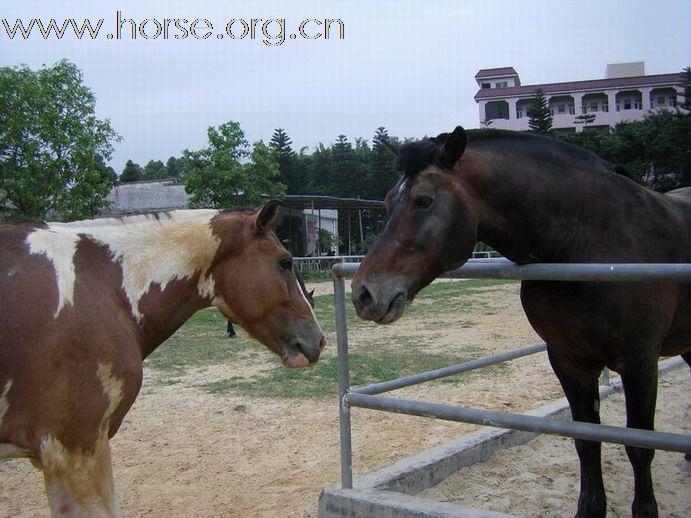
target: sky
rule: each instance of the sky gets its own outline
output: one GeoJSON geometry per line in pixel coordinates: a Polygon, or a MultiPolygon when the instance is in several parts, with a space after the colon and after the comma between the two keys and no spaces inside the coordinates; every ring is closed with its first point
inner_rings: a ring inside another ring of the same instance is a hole
{"type": "Polygon", "coordinates": [[[674,73],[691,64],[691,3],[687,0],[534,0],[441,0],[261,1],[186,1],[88,0],[3,2],[0,8],[0,66],[26,65],[34,69],[67,58],[83,70],[83,81],[97,97],[96,116],[108,120],[121,138],[109,163],[119,173],[129,158],[141,165],[181,154],[184,149],[197,150],[207,146],[207,128],[232,120],[239,122],[249,141],[269,141],[275,128],[283,128],[292,140],[294,150],[332,144],[339,135],[370,140],[379,126],[384,126],[393,137],[420,137],[452,130],[457,125],[479,127],[478,109],[473,97],[479,88],[474,78],[479,69],[514,66],[523,85],[603,78],[607,63],[645,61],[646,74],[674,73]],[[43,39],[36,26],[28,37],[9,38],[6,27],[13,28],[18,19],[27,27],[32,18],[59,22],[73,18],[79,29],[87,18],[95,29],[100,19],[104,20],[96,38],[75,36],[70,25],[62,38],[43,39]],[[337,20],[329,25],[328,40],[325,35],[326,20],[337,20]]]}

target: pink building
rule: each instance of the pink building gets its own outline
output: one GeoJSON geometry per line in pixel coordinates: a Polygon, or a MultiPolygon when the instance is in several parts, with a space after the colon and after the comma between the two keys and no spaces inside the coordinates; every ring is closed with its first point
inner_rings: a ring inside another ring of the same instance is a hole
{"type": "Polygon", "coordinates": [[[528,110],[531,105],[536,89],[541,88],[547,98],[553,118],[553,129],[565,132],[581,132],[585,123],[575,118],[583,114],[592,114],[596,118],[587,124],[589,128],[607,129],[622,121],[642,119],[650,110],[676,107],[677,96],[683,93],[680,73],[645,75],[643,62],[607,65],[605,79],[600,79],[547,84],[521,85],[520,78],[513,67],[506,67],[480,70],[475,77],[480,89],[474,97],[478,104],[480,124],[498,129],[528,130],[528,110]]]}

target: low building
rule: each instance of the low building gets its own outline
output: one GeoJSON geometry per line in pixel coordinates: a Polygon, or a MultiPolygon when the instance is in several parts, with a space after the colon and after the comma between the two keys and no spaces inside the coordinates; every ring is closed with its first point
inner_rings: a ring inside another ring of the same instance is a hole
{"type": "Polygon", "coordinates": [[[518,74],[513,67],[482,69],[475,76],[479,89],[474,98],[478,104],[480,125],[498,129],[528,130],[528,110],[532,104],[536,89],[541,89],[547,98],[555,130],[566,132],[580,132],[586,126],[606,130],[620,122],[642,119],[651,109],[673,109],[677,104],[677,97],[683,93],[681,73],[645,75],[644,62],[608,64],[603,79],[541,84],[522,85],[518,74]],[[586,123],[581,115],[591,115],[592,121],[586,123]]]}
{"type": "Polygon", "coordinates": [[[154,180],[150,181],[142,181],[121,183],[113,188],[106,199],[111,205],[109,212],[103,215],[117,215],[188,208],[189,195],[185,191],[184,185],[173,180],[154,180]]]}

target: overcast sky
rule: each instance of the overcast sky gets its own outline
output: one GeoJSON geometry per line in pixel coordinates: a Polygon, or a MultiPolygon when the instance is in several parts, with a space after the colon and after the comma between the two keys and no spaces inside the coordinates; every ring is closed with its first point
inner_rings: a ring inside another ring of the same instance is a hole
{"type": "Polygon", "coordinates": [[[19,18],[27,26],[32,18],[64,20],[74,18],[80,28],[85,17],[96,27],[99,19],[104,19],[96,40],[75,37],[70,27],[61,40],[44,40],[35,27],[29,37],[9,39],[0,19],[0,66],[28,65],[34,69],[67,57],[83,71],[85,82],[97,96],[97,116],[109,119],[122,138],[110,163],[119,173],[128,158],[142,164],[206,146],[206,128],[231,120],[239,121],[249,140],[269,140],[275,128],[283,127],[292,139],[294,149],[332,143],[339,134],[371,140],[377,126],[385,126],[392,136],[413,137],[436,134],[460,124],[470,128],[480,125],[474,95],[478,88],[474,78],[479,69],[513,65],[524,85],[602,78],[607,63],[645,61],[646,74],[673,73],[691,64],[691,3],[687,0],[580,0],[364,1],[134,1],[28,1],[3,3],[0,16],[11,28],[19,18]],[[344,38],[339,38],[339,23],[332,23],[329,38],[316,38],[326,19],[341,20],[344,38]],[[117,40],[117,11],[123,20],[133,20],[144,33],[131,40],[132,23],[124,21],[117,40]],[[275,19],[285,19],[283,44],[279,44],[282,25],[275,19]],[[232,19],[231,36],[225,28],[232,19]],[[199,19],[192,35],[191,22],[199,19]]]}

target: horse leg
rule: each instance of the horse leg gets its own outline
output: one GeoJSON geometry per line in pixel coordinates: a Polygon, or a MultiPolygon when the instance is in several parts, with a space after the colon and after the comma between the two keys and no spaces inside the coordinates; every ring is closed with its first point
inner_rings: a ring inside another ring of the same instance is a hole
{"type": "MultiPolygon", "coordinates": [[[[622,381],[626,398],[627,427],[650,430],[654,430],[654,418],[657,394],[657,388],[658,372],[656,358],[648,362],[642,361],[632,362],[622,372],[622,381]]],[[[632,505],[632,517],[637,518],[658,518],[658,513],[657,503],[654,495],[651,471],[651,464],[655,453],[653,449],[626,446],[626,451],[633,468],[634,478],[634,499],[632,505]]]]}
{"type": "Polygon", "coordinates": [[[58,440],[51,437],[43,440],[41,446],[41,461],[40,466],[43,472],[52,515],[62,517],[81,516],[114,518],[121,516],[117,497],[115,493],[109,444],[106,431],[97,439],[94,449],[85,451],[80,448],[73,450],[66,449],[58,440]]]}
{"type": "Polygon", "coordinates": [[[58,479],[54,476],[44,472],[44,476],[45,488],[48,499],[52,517],[79,518],[80,514],[74,502],[58,479]]]}
{"type": "MultiPolygon", "coordinates": [[[[598,386],[598,378],[602,369],[594,368],[587,370],[574,365],[555,353],[548,345],[548,351],[550,362],[559,380],[566,397],[569,403],[573,420],[600,424],[599,407],[600,402],[598,386]]],[[[580,491],[575,518],[601,518],[606,516],[606,498],[602,476],[601,461],[601,443],[576,439],[575,444],[580,464],[580,491]]]]}

